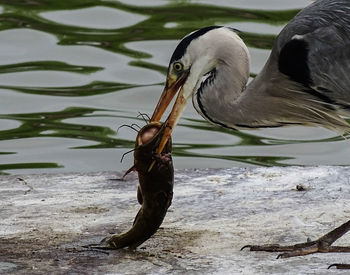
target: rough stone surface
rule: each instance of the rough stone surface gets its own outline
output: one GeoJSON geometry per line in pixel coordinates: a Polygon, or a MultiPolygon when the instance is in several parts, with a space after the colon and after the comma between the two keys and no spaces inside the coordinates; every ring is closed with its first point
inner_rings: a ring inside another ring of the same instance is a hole
{"type": "MultiPolygon", "coordinates": [[[[304,241],[308,238],[315,239],[339,225],[350,219],[350,167],[290,167],[286,168],[247,168],[188,170],[175,171],[174,199],[162,226],[155,235],[135,251],[124,249],[110,252],[84,249],[83,245],[97,243],[109,234],[124,231],[130,227],[139,207],[136,197],[137,175],[129,176],[123,181],[110,180],[121,176],[111,172],[87,174],[78,174],[7,176],[0,176],[0,274],[145,274],[186,273],[197,274],[342,274],[339,270],[327,270],[328,265],[334,263],[350,263],[350,253],[318,254],[286,259],[276,259],[277,253],[239,251],[245,244],[258,244],[271,243],[290,244],[304,241]]],[[[350,233],[335,243],[339,245],[350,245],[350,233]]]]}

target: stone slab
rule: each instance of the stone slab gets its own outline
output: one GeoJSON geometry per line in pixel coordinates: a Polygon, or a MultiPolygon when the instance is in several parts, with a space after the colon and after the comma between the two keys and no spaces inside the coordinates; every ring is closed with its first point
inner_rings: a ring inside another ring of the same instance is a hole
{"type": "MultiPolygon", "coordinates": [[[[245,244],[258,244],[271,243],[290,244],[304,241],[308,238],[315,239],[339,225],[350,219],[350,167],[276,167],[272,168],[249,168],[182,170],[175,171],[175,185],[173,202],[161,227],[155,235],[134,251],[127,249],[109,252],[84,249],[83,245],[96,243],[110,234],[127,230],[131,225],[139,207],[136,197],[137,179],[136,175],[129,176],[123,181],[112,180],[122,175],[111,172],[96,173],[50,174],[11,176],[0,176],[0,274],[190,274],[343,274],[338,269],[327,270],[328,265],[334,263],[350,263],[350,253],[318,254],[286,259],[276,259],[277,253],[239,251],[245,244]],[[304,191],[297,191],[296,185],[304,191]]],[[[350,245],[350,233],[337,241],[337,245],[350,245]]]]}

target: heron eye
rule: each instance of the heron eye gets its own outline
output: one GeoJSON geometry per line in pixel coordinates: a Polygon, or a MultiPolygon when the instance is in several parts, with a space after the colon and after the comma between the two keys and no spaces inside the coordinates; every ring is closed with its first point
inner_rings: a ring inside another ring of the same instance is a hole
{"type": "Polygon", "coordinates": [[[175,71],[179,72],[183,70],[183,64],[179,62],[175,62],[173,65],[173,67],[175,70],[175,71]]]}

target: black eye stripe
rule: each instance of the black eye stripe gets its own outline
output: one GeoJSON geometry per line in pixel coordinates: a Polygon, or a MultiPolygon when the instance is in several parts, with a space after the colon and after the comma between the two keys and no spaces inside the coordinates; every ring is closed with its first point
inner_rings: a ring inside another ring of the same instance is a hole
{"type": "Polygon", "coordinates": [[[176,48],[171,58],[170,63],[174,62],[175,60],[179,60],[185,53],[189,44],[190,44],[192,40],[196,39],[204,34],[209,31],[217,28],[221,28],[223,26],[210,26],[198,30],[183,38],[176,48]]]}

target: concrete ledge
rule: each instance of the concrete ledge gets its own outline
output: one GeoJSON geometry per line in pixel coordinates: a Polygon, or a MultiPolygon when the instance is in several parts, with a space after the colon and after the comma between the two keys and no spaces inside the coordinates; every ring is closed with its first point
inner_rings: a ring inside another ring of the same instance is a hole
{"type": "MultiPolygon", "coordinates": [[[[315,239],[339,225],[350,219],[350,167],[298,167],[278,168],[179,170],[175,172],[174,199],[161,228],[154,236],[135,251],[125,249],[108,253],[83,249],[82,245],[98,242],[108,234],[123,231],[130,227],[139,207],[136,199],[137,175],[129,176],[125,181],[113,181],[121,174],[111,173],[63,174],[12,176],[0,176],[0,274],[64,274],[68,273],[87,274],[183,273],[250,274],[337,274],[342,271],[325,269],[332,263],[350,263],[350,254],[318,254],[287,259],[276,259],[277,254],[260,252],[240,251],[241,247],[247,244],[258,244],[271,243],[290,244],[304,241],[308,238],[315,239]],[[297,191],[296,185],[301,185],[302,191],[297,191]]],[[[337,245],[350,245],[349,234],[337,241],[337,245]]]]}

